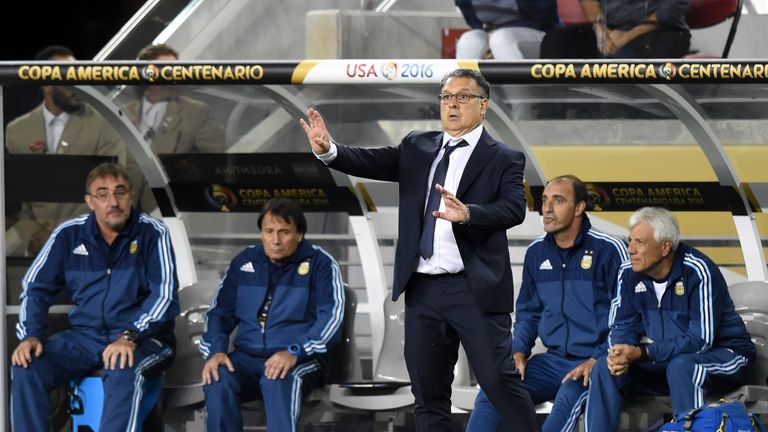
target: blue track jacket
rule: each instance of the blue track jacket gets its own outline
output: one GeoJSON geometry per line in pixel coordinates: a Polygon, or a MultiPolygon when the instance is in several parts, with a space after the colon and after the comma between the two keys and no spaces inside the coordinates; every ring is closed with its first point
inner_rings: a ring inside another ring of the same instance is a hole
{"type": "Polygon", "coordinates": [[[616,277],[620,264],[628,258],[626,246],[622,241],[594,229],[585,213],[579,233],[572,247],[566,250],[559,249],[552,234],[548,234],[534,241],[527,250],[524,262],[522,286],[517,300],[512,348],[513,352],[521,352],[529,356],[538,335],[549,351],[567,358],[597,358],[607,350],[608,316],[611,300],[616,294],[616,277]]]}
{"type": "Polygon", "coordinates": [[[133,210],[124,227],[110,248],[101,236],[93,211],[60,224],[53,232],[23,278],[23,288],[17,335],[20,340],[33,336],[42,340],[47,323],[48,309],[61,289],[65,287],[75,306],[69,313],[69,319],[74,329],[105,337],[105,342],[110,343],[126,330],[138,331],[141,338],[150,337],[175,347],[175,319],[179,312],[178,287],[174,255],[167,227],[161,221],[133,210]]]}
{"type": "Polygon", "coordinates": [[[239,326],[234,342],[235,349],[253,355],[266,357],[297,344],[301,349],[297,356],[301,359],[320,353],[326,353],[329,346],[339,341],[344,318],[345,294],[339,266],[331,256],[321,248],[303,239],[299,244],[296,252],[277,272],[274,294],[263,334],[258,319],[258,313],[268,292],[270,264],[262,245],[255,245],[247,248],[235,257],[223,276],[206,318],[206,329],[200,345],[200,350],[206,358],[218,352],[228,353],[229,336],[235,327],[239,326]]]}
{"type": "Polygon", "coordinates": [[[649,346],[649,360],[665,363],[680,354],[705,352],[714,347],[727,348],[745,357],[752,363],[755,359],[755,348],[740,316],[736,313],[724,279],[718,267],[707,257],[696,249],[681,243],[675,253],[675,258],[671,271],[666,280],[667,286],[659,305],[651,278],[632,271],[630,262],[623,263],[619,273],[619,294],[611,303],[609,343],[638,345],[641,338],[645,335],[654,341],[649,346]]]}

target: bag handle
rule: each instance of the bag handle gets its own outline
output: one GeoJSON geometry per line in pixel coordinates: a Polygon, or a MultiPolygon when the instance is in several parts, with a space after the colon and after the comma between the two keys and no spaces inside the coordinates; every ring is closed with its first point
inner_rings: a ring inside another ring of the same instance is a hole
{"type": "Polygon", "coordinates": [[[749,416],[753,426],[754,430],[755,428],[761,432],[767,432],[765,427],[759,419],[757,415],[750,413],[749,412],[749,416]]]}
{"type": "Polygon", "coordinates": [[[683,427],[684,431],[690,431],[692,427],[692,425],[694,418],[698,413],[702,411],[703,407],[699,407],[699,408],[692,409],[692,410],[685,414],[684,418],[685,420],[683,427]]]}

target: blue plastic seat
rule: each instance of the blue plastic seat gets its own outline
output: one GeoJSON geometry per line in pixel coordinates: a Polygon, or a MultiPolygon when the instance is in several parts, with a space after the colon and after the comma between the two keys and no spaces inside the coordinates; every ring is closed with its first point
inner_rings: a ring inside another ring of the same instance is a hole
{"type": "MultiPolygon", "coordinates": [[[[70,413],[72,421],[72,430],[76,432],[85,432],[98,431],[101,420],[104,395],[101,373],[98,371],[78,381],[71,381],[70,386],[70,413]]],[[[143,423],[158,401],[163,387],[163,381],[161,377],[146,379],[146,389],[140,404],[137,432],[141,432],[143,423]]]]}

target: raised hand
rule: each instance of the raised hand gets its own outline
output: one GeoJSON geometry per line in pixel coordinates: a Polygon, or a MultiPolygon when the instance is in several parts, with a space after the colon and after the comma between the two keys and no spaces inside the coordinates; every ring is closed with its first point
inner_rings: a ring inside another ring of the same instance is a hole
{"type": "Polygon", "coordinates": [[[330,149],[330,141],[329,134],[321,115],[318,111],[310,107],[307,112],[307,116],[308,122],[303,119],[300,119],[300,124],[306,133],[312,150],[315,154],[321,155],[327,153],[330,149]]]}
{"type": "Polygon", "coordinates": [[[454,194],[438,184],[434,186],[442,195],[443,200],[445,204],[444,212],[437,211],[433,211],[432,216],[456,223],[463,223],[468,220],[469,211],[468,206],[458,200],[454,194]]]}

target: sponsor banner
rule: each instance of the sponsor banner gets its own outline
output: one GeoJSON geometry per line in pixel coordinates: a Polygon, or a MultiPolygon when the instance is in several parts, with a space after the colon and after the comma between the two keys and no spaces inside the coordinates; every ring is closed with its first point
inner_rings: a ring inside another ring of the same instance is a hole
{"type": "Polygon", "coordinates": [[[194,212],[219,212],[258,213],[266,202],[271,198],[284,197],[296,201],[302,208],[303,212],[343,212],[352,215],[363,215],[357,198],[350,188],[334,186],[311,186],[287,183],[280,186],[268,186],[260,184],[229,183],[225,184],[215,183],[190,183],[182,184],[172,183],[171,186],[177,206],[181,211],[194,212]]]}
{"type": "Polygon", "coordinates": [[[653,62],[629,61],[599,61],[598,60],[565,63],[553,62],[498,63],[490,62],[480,62],[480,70],[489,82],[498,84],[513,83],[536,83],[540,82],[555,83],[676,83],[697,82],[710,83],[719,82],[738,83],[765,82],[768,78],[768,62],[713,62],[709,61],[683,62],[676,60],[661,60],[653,62]]]}
{"type": "MultiPolygon", "coordinates": [[[[663,182],[599,183],[585,182],[590,200],[594,206],[594,211],[634,211],[642,207],[662,207],[672,211],[725,211],[743,214],[743,204],[738,199],[738,192],[730,187],[723,186],[716,182],[663,182]]],[[[540,212],[542,203],[541,197],[544,187],[540,186],[531,186],[529,197],[533,200],[533,210],[540,212]]]]}
{"type": "Polygon", "coordinates": [[[551,83],[684,83],[689,82],[712,83],[764,83],[768,78],[768,62],[752,61],[748,62],[659,60],[655,61],[623,61],[595,60],[571,62],[524,60],[513,62],[437,59],[359,59],[355,60],[328,60],[196,63],[190,62],[157,63],[142,61],[103,62],[83,61],[62,63],[46,62],[21,63],[17,62],[0,62],[0,84],[153,84],[350,84],[382,84],[387,83],[408,84],[439,83],[445,74],[458,67],[479,69],[492,84],[551,83]]]}
{"type": "Polygon", "coordinates": [[[230,153],[214,154],[210,153],[200,154],[162,154],[158,156],[172,183],[256,183],[270,185],[281,185],[289,181],[308,184],[336,185],[328,168],[308,151],[300,153],[230,153]]]}
{"type": "Polygon", "coordinates": [[[261,62],[257,63],[239,62],[212,63],[168,62],[160,63],[140,61],[106,63],[86,61],[64,63],[40,62],[23,64],[19,63],[0,62],[0,84],[137,84],[300,84],[383,83],[387,82],[406,83],[438,83],[446,73],[459,67],[479,68],[476,61],[428,60],[331,60],[295,62],[261,62]]]}
{"type": "Polygon", "coordinates": [[[259,212],[264,204],[271,198],[284,197],[294,200],[307,212],[344,212],[355,215],[362,215],[359,200],[350,188],[337,186],[327,167],[309,153],[258,153],[254,154],[191,154],[159,155],[168,176],[177,206],[182,211],[211,212],[259,212]]]}
{"type": "Polygon", "coordinates": [[[72,85],[87,84],[170,84],[289,84],[292,73],[297,66],[296,62],[246,63],[233,62],[219,63],[191,63],[185,62],[167,63],[142,62],[138,61],[106,63],[89,61],[85,62],[55,63],[49,62],[41,63],[17,64],[0,63],[0,79],[3,84],[68,84],[72,85]]]}

